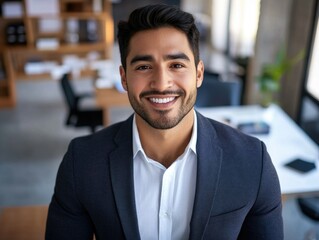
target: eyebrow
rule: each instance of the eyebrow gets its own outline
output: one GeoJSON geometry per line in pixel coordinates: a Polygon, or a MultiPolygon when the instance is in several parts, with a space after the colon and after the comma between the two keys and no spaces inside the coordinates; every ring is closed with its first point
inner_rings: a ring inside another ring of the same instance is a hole
{"type": "MultiPolygon", "coordinates": [[[[190,61],[189,57],[186,54],[182,53],[178,53],[176,54],[169,54],[164,56],[164,60],[172,60],[181,59],[185,60],[190,61]]],[[[150,62],[155,60],[154,59],[151,55],[138,55],[134,57],[133,57],[131,61],[130,60],[130,65],[134,64],[135,62],[142,61],[146,61],[150,62]]]]}
{"type": "Polygon", "coordinates": [[[170,60],[181,59],[185,60],[190,61],[189,57],[185,54],[183,53],[178,53],[176,54],[169,54],[164,57],[165,60],[170,60]]]}
{"type": "Polygon", "coordinates": [[[150,55],[138,55],[134,57],[133,57],[131,61],[130,62],[131,65],[135,63],[135,62],[142,61],[153,61],[154,58],[150,55]]]}

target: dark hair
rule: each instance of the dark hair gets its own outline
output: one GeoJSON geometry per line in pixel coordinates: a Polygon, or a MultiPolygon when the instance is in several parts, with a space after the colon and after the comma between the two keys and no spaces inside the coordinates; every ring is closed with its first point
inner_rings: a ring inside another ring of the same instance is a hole
{"type": "Polygon", "coordinates": [[[131,39],[137,32],[145,30],[154,29],[167,26],[175,28],[185,33],[187,37],[190,47],[194,55],[195,64],[197,65],[199,61],[199,32],[195,24],[194,17],[189,13],[182,11],[178,7],[161,4],[154,5],[150,5],[136,9],[130,15],[128,21],[120,21],[118,25],[118,34],[117,34],[121,58],[122,65],[126,70],[126,60],[128,53],[129,49],[129,43],[131,39]]]}

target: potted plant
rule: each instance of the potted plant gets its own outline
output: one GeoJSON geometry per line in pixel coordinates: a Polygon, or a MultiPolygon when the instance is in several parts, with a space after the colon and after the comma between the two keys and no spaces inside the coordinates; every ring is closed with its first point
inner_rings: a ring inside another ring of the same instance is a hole
{"type": "Polygon", "coordinates": [[[259,88],[261,95],[261,105],[265,107],[269,106],[271,103],[276,102],[276,95],[280,89],[281,80],[284,74],[288,71],[298,62],[304,57],[304,50],[302,50],[292,58],[287,58],[285,51],[283,48],[277,53],[274,63],[264,64],[262,68],[261,73],[257,78],[259,84],[259,88]]]}

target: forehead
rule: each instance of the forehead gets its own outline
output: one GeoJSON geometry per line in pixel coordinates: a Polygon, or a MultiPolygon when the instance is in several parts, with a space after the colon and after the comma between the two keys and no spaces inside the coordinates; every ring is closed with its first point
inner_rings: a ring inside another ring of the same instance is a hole
{"type": "Polygon", "coordinates": [[[186,34],[179,30],[175,28],[171,27],[162,27],[160,28],[142,31],[137,32],[131,39],[129,45],[128,58],[133,57],[140,54],[157,54],[155,53],[164,54],[171,53],[180,52],[184,53],[189,56],[190,60],[194,58],[194,56],[187,38],[186,34]]]}

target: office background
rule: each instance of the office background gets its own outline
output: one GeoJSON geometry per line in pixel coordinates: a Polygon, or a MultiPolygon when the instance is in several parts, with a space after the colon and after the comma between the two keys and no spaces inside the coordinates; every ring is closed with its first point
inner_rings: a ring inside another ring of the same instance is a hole
{"type": "MultiPolygon", "coordinates": [[[[223,1],[225,11],[223,16],[226,20],[218,25],[224,26],[224,31],[216,28],[213,21],[212,9],[222,1],[193,1],[189,0],[171,1],[122,0],[112,2],[112,13],[115,25],[119,19],[126,18],[128,13],[136,7],[158,2],[178,5],[197,16],[203,36],[203,45],[214,45],[214,50],[230,58],[241,69],[245,69],[244,73],[240,72],[239,77],[245,82],[242,104],[259,104],[260,96],[255,78],[259,75],[264,64],[273,62],[281,48],[285,48],[288,56],[294,56],[304,49],[306,53],[304,59],[295,64],[293,68],[285,74],[281,81],[281,88],[276,99],[284,110],[318,143],[319,121],[319,108],[312,98],[304,94],[304,89],[307,66],[307,53],[312,44],[312,37],[317,4],[317,0],[281,0],[242,1],[244,6],[255,5],[258,10],[255,35],[251,33],[255,40],[246,45],[241,40],[235,41],[235,35],[230,33],[232,15],[236,24],[236,1],[223,1]],[[217,32],[224,41],[216,39],[217,32]],[[235,48],[241,44],[245,46],[239,49],[235,48]]],[[[90,133],[88,129],[69,128],[64,125],[66,108],[58,82],[48,78],[34,80],[30,78],[27,80],[17,79],[15,83],[16,87],[16,105],[11,108],[0,108],[0,208],[4,209],[8,207],[15,206],[45,205],[49,203],[52,194],[57,169],[69,142],[72,138],[90,133]]],[[[314,222],[303,215],[294,199],[289,199],[283,206],[286,240],[303,239],[308,230],[318,227],[318,223],[314,222]]],[[[92,78],[87,76],[74,84],[77,92],[93,92],[92,78]]],[[[121,108],[111,109],[111,123],[123,119],[131,113],[131,108],[121,108]]],[[[118,59],[116,44],[113,51],[113,58],[118,59]]]]}

